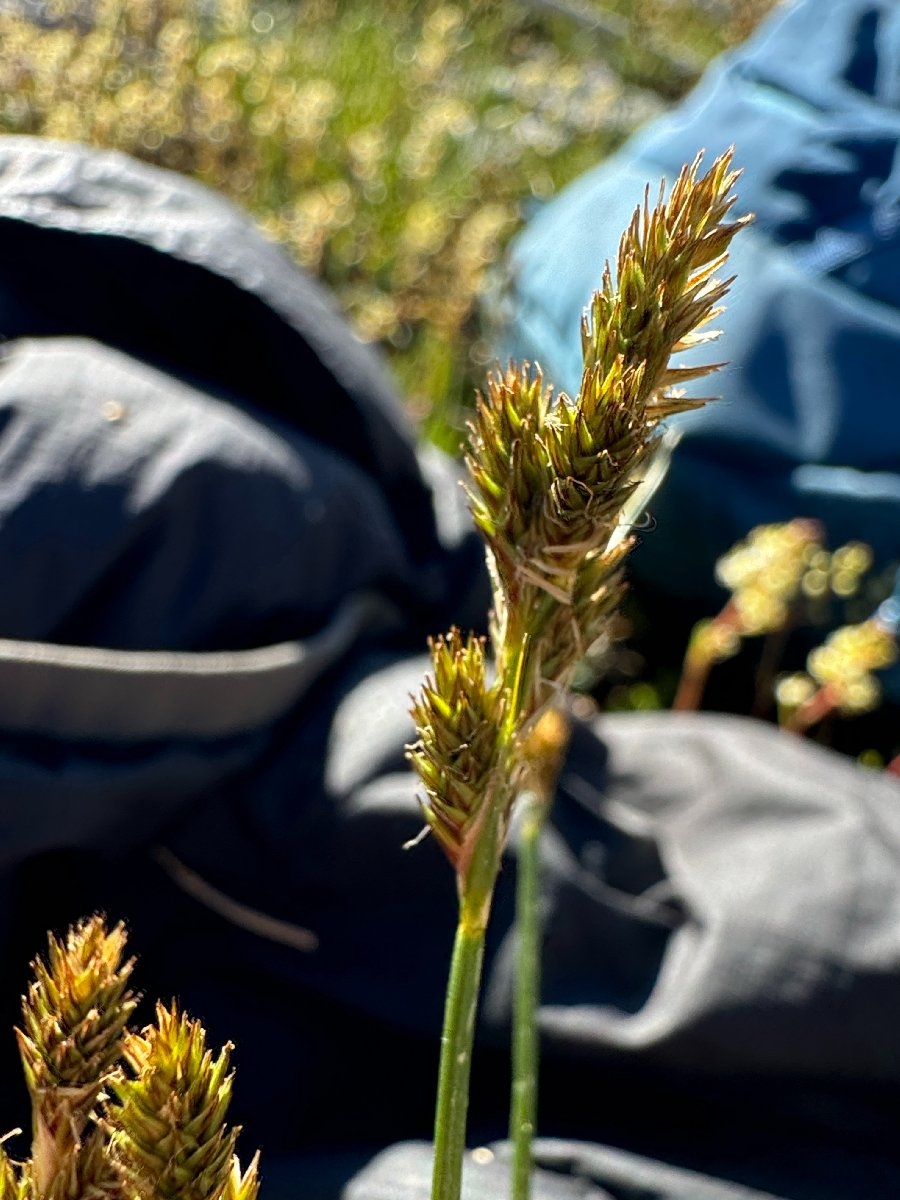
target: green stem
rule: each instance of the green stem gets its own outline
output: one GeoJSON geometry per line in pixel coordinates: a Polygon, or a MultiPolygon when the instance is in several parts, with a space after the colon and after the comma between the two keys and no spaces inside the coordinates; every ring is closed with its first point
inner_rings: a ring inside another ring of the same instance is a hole
{"type": "Polygon", "coordinates": [[[499,803],[491,803],[468,870],[461,880],[460,912],[447,988],[442,1039],[434,1138],[435,1152],[432,1183],[432,1200],[460,1200],[465,1146],[470,1072],[486,931],[501,852],[499,832],[503,822],[503,809],[499,803]]]}
{"type": "MultiPolygon", "coordinates": [[[[512,1200],[529,1200],[532,1166],[532,1145],[536,1123],[538,1050],[536,1022],[540,969],[538,895],[538,848],[543,819],[539,797],[529,789],[518,801],[523,810],[517,865],[516,923],[517,953],[513,1006],[512,1083],[510,1102],[510,1138],[513,1144],[512,1200]]],[[[532,650],[550,610],[549,597],[542,595],[531,610],[519,637],[506,643],[514,650],[506,662],[506,675],[511,701],[508,723],[510,749],[516,732],[521,728],[532,693],[532,650]]]]}
{"type": "Polygon", "coordinates": [[[435,1152],[432,1186],[432,1200],[460,1200],[473,1035],[484,950],[485,930],[471,927],[461,918],[457,929],[446,998],[435,1124],[435,1152]]]}
{"type": "Polygon", "coordinates": [[[510,1138],[513,1144],[512,1200],[529,1200],[531,1191],[532,1149],[537,1113],[538,1035],[536,1022],[540,982],[539,845],[547,807],[534,792],[526,792],[520,800],[523,812],[517,859],[517,889],[516,906],[517,954],[513,1017],[513,1074],[510,1121],[510,1138]]]}

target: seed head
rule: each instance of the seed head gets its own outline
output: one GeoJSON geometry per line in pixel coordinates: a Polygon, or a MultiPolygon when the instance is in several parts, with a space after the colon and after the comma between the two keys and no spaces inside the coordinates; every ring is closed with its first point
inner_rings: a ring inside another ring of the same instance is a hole
{"type": "Polygon", "coordinates": [[[486,540],[494,593],[493,640],[497,646],[528,636],[540,648],[526,684],[532,713],[566,681],[575,663],[601,634],[622,593],[621,566],[631,542],[617,538],[617,530],[642,468],[658,446],[657,427],[663,418],[706,402],[687,398],[673,388],[715,370],[718,364],[678,368],[669,366],[670,356],[716,335],[703,331],[731,283],[714,278],[725,260],[730,240],[747,219],[725,222],[735,198],[731,191],[736,178],[729,152],[717,159],[707,174],[698,178],[700,157],[682,171],[667,201],[662,194],[651,212],[647,196],[620,242],[615,278],[609,265],[582,325],[584,369],[577,398],[553,397],[537,366],[513,366],[490,377],[469,429],[470,502],[475,522],[486,540]],[[591,596],[598,607],[589,614],[591,596]]]}
{"type": "Polygon", "coordinates": [[[123,1032],[137,1002],[127,986],[134,963],[121,961],[127,936],[121,923],[108,933],[101,917],[95,916],[71,929],[63,943],[51,935],[46,965],[39,957],[33,965],[35,980],[23,1002],[23,1030],[16,1031],[31,1093],[51,1088],[84,1089],[96,1096],[107,1073],[119,1057],[123,1032]]]}
{"type": "Polygon", "coordinates": [[[605,377],[620,356],[629,367],[643,366],[639,401],[654,411],[654,419],[704,403],[667,394],[667,389],[699,378],[716,369],[716,364],[675,369],[669,365],[670,355],[715,338],[717,334],[701,330],[722,311],[718,306],[727,293],[731,280],[717,280],[714,275],[724,265],[732,237],[751,219],[725,220],[736,199],[732,190],[741,172],[732,171],[733,151],[729,150],[714,161],[709,171],[698,179],[703,153],[681,171],[666,202],[662,186],[656,207],[649,209],[649,187],[619,245],[615,278],[607,265],[601,288],[594,296],[581,331],[586,374],[605,377]]]}
{"type": "Polygon", "coordinates": [[[231,1096],[233,1074],[229,1073],[229,1045],[224,1046],[216,1059],[207,1048],[204,1027],[175,1010],[157,1004],[157,1023],[136,1034],[129,1034],[125,1044],[125,1055],[132,1077],[113,1080],[114,1101],[107,1110],[111,1152],[119,1166],[127,1192],[138,1200],[217,1200],[232,1185],[233,1156],[237,1130],[226,1127],[225,1118],[231,1096]]]}
{"type": "Polygon", "coordinates": [[[430,641],[433,675],[427,678],[411,709],[419,739],[406,752],[426,791],[422,806],[426,822],[457,871],[463,871],[488,803],[497,802],[497,789],[506,786],[499,773],[500,729],[507,701],[499,685],[487,684],[484,640],[471,635],[465,640],[457,628],[430,641]]]}
{"type": "Polygon", "coordinates": [[[102,1089],[113,1079],[121,1052],[126,1025],[137,1003],[127,986],[134,963],[122,961],[126,935],[121,924],[108,933],[101,917],[95,916],[71,929],[63,943],[51,936],[46,965],[39,957],[33,965],[35,980],[23,1002],[23,1028],[16,1031],[33,1109],[33,1147],[30,1174],[33,1188],[43,1200],[60,1200],[82,1196],[91,1190],[101,1194],[115,1190],[115,1179],[105,1152],[104,1140],[94,1125],[95,1108],[102,1089]]]}

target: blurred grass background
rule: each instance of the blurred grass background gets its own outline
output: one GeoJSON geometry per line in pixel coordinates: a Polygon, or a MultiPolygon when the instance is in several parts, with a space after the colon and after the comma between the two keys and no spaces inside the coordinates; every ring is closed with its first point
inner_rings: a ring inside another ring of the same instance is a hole
{"type": "Polygon", "coordinates": [[[330,285],[358,334],[383,346],[403,395],[426,436],[455,450],[463,414],[491,356],[476,301],[506,244],[530,209],[617,147],[633,129],[689,90],[711,57],[749,35],[774,0],[404,0],[33,0],[0,8],[0,131],[78,140],[119,149],[204,180],[249,208],[272,237],[284,243],[301,264],[330,285]]]}

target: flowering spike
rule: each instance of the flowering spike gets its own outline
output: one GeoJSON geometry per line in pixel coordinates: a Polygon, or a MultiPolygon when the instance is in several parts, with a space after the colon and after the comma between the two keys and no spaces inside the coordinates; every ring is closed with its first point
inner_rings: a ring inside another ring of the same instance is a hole
{"type": "Polygon", "coordinates": [[[527,633],[535,646],[546,640],[529,672],[526,715],[531,715],[567,681],[576,661],[596,639],[621,592],[617,573],[625,551],[606,557],[641,470],[658,446],[657,427],[664,418],[699,406],[705,400],[681,395],[678,385],[704,377],[721,364],[671,367],[671,355],[710,336],[697,332],[712,319],[731,281],[714,278],[726,258],[731,238],[748,220],[724,221],[734,201],[730,150],[699,176],[701,156],[679,174],[667,201],[663,192],[652,210],[646,193],[621,240],[614,273],[608,264],[582,325],[584,367],[578,396],[553,398],[538,368],[525,364],[491,376],[469,428],[470,499],[473,516],[486,541],[494,589],[494,637],[499,651],[508,639],[515,647],[527,633]],[[591,614],[583,595],[603,595],[604,603],[591,614]]]}
{"type": "Polygon", "coordinates": [[[127,986],[134,962],[122,962],[126,935],[121,923],[108,933],[101,917],[95,916],[70,930],[64,943],[50,936],[47,963],[38,958],[33,965],[35,980],[23,1001],[23,1028],[16,1031],[33,1109],[33,1151],[29,1170],[31,1185],[42,1200],[62,1200],[92,1191],[98,1195],[115,1192],[118,1184],[106,1154],[105,1139],[94,1125],[95,1107],[101,1091],[114,1076],[128,1020],[137,1003],[127,986]]]}
{"type": "Polygon", "coordinates": [[[422,806],[426,822],[457,871],[464,872],[487,805],[496,801],[496,789],[504,785],[497,773],[500,730],[506,701],[498,684],[487,684],[484,641],[471,635],[465,640],[458,629],[452,629],[447,635],[430,640],[433,673],[413,703],[412,713],[419,739],[407,749],[407,755],[426,791],[422,806]]]}
{"type": "Polygon", "coordinates": [[[226,1127],[225,1118],[230,1100],[233,1074],[229,1073],[229,1044],[215,1057],[207,1048],[204,1027],[172,1008],[156,1005],[157,1023],[127,1037],[124,1053],[133,1075],[112,1080],[114,1099],[107,1107],[111,1152],[120,1169],[127,1192],[137,1200],[218,1200],[231,1185],[236,1130],[226,1127]]]}

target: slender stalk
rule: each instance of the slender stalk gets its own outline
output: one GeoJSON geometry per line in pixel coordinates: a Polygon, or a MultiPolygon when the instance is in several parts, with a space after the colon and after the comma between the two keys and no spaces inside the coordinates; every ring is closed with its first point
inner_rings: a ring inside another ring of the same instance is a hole
{"type": "Polygon", "coordinates": [[[753,704],[750,715],[760,718],[765,717],[772,707],[776,678],[779,664],[783,657],[793,622],[789,620],[784,626],[767,634],[764,643],[759,665],[756,673],[753,704]]]}
{"type": "Polygon", "coordinates": [[[709,675],[715,660],[708,656],[691,654],[690,648],[685,657],[680,678],[672,704],[672,711],[699,711],[709,675]]]}
{"type": "Polygon", "coordinates": [[[458,1200],[461,1192],[462,1168],[464,1158],[472,1042],[484,951],[485,930],[467,926],[461,919],[457,929],[448,984],[443,1028],[434,1142],[435,1148],[432,1188],[432,1200],[458,1200]]]}
{"type": "Polygon", "coordinates": [[[672,705],[672,711],[699,711],[710,673],[717,663],[733,656],[740,647],[740,639],[744,632],[737,606],[732,598],[714,619],[699,622],[692,631],[685,655],[680,678],[672,705]]]}
{"type": "Polygon", "coordinates": [[[517,949],[513,1010],[512,1079],[510,1114],[510,1138],[513,1144],[512,1200],[529,1200],[531,1192],[532,1150],[537,1120],[539,1043],[537,1016],[540,995],[542,924],[540,914],[540,840],[555,794],[559,772],[570,737],[570,723],[563,710],[553,705],[544,710],[525,739],[521,748],[527,771],[528,785],[518,799],[521,821],[519,835],[516,909],[517,949]]]}
{"type": "Polygon", "coordinates": [[[491,806],[467,876],[468,888],[461,894],[459,916],[447,988],[442,1036],[434,1138],[435,1152],[432,1183],[432,1200],[459,1200],[461,1192],[472,1054],[484,952],[485,936],[500,859],[499,833],[501,813],[499,806],[491,806]]]}
{"type": "Polygon", "coordinates": [[[529,1200],[531,1191],[532,1147],[537,1115],[538,1037],[536,1018],[540,989],[539,848],[548,805],[531,790],[520,797],[521,823],[518,847],[516,911],[517,929],[517,955],[514,999],[512,1056],[513,1078],[511,1094],[510,1137],[513,1144],[512,1200],[529,1200]]]}
{"type": "Polygon", "coordinates": [[[811,727],[819,723],[836,710],[837,704],[833,688],[826,684],[818,689],[811,698],[799,706],[782,726],[787,731],[802,735],[807,733],[811,727]]]}

